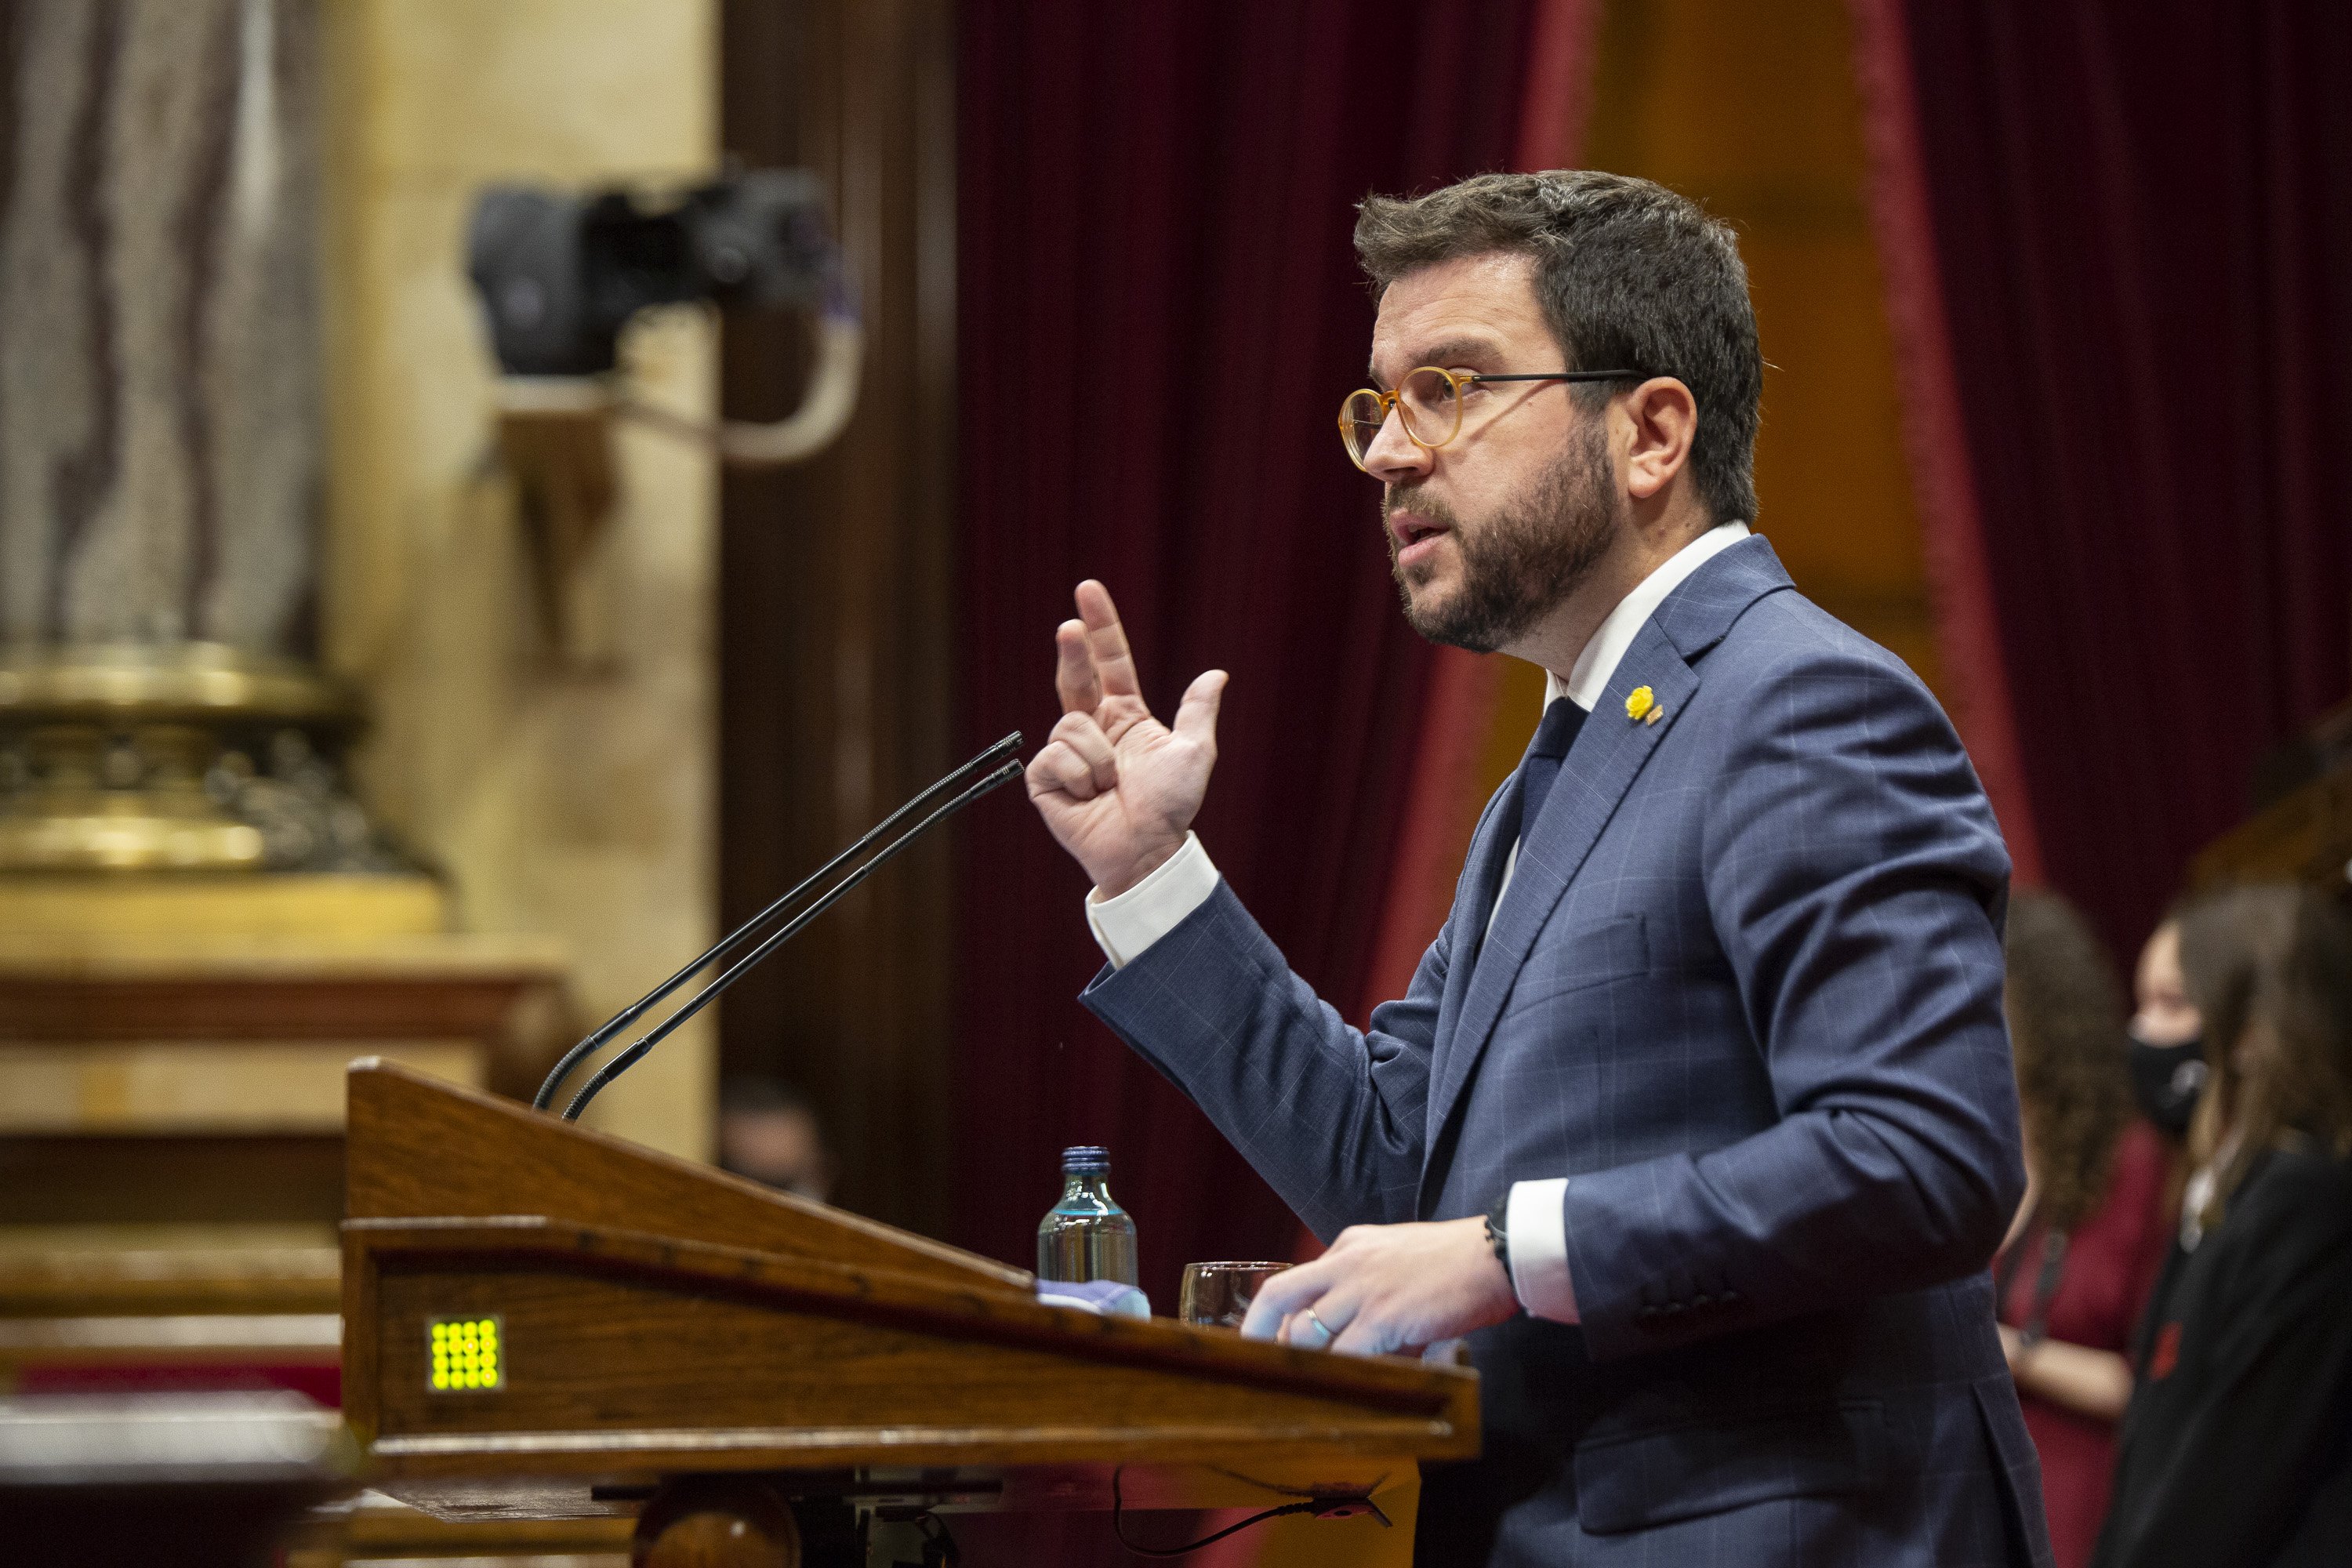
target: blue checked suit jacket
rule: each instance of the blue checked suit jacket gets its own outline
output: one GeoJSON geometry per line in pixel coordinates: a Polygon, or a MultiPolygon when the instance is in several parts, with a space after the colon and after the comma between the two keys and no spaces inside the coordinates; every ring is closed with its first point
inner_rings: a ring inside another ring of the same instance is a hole
{"type": "Polygon", "coordinates": [[[1519,1318],[1471,1336],[1482,1379],[1483,1458],[1425,1479],[1419,1561],[1542,1564],[1934,1565],[2047,1563],[2038,1469],[1998,1342],[1987,1265],[2023,1191],[2018,1114],[2000,995],[2008,858],[1980,786],[1942,710],[1906,666],[1798,595],[1766,541],[1751,536],[1699,567],[1643,626],[1573,744],[1538,820],[1520,824],[1516,774],[1485,810],[1447,921],[1402,999],[1378,1008],[1362,1034],[1314,995],[1223,885],[1169,936],[1088,986],[1087,1005],[1193,1099],[1322,1237],[1350,1226],[1479,1215],[1519,1179],[1567,1176],[1564,1221],[1580,1325],[1519,1318]],[[1664,711],[1654,724],[1627,718],[1627,697],[1647,685],[1664,711]],[[1499,908],[1495,894],[1514,837],[1522,847],[1499,908]]]}

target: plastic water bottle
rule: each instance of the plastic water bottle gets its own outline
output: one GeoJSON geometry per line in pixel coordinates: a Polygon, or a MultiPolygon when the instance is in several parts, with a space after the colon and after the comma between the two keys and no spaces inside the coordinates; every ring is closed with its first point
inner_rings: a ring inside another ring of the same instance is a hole
{"type": "Polygon", "coordinates": [[[1045,1215],[1038,1228],[1038,1277],[1043,1280],[1069,1283],[1110,1279],[1132,1286],[1139,1283],[1135,1224],[1108,1192],[1109,1158],[1108,1149],[1098,1146],[1070,1147],[1063,1152],[1064,1189],[1059,1202],[1045,1215]]]}

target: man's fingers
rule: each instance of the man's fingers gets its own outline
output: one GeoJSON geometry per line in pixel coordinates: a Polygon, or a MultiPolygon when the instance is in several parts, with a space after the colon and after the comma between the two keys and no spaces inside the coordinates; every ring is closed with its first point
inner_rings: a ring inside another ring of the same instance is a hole
{"type": "Polygon", "coordinates": [[[1140,688],[1129,643],[1107,588],[1098,581],[1088,579],[1077,585],[1076,598],[1095,670],[1103,695],[1140,697],[1140,688]]]}
{"type": "Polygon", "coordinates": [[[1100,706],[1102,692],[1087,642],[1087,626],[1079,620],[1065,621],[1056,630],[1056,689],[1065,712],[1092,713],[1100,706]]]}
{"type": "Polygon", "coordinates": [[[1026,787],[1032,800],[1051,793],[1063,793],[1077,800],[1090,800],[1100,793],[1094,781],[1094,769],[1069,745],[1057,740],[1048,744],[1033,759],[1025,772],[1026,787]]]}
{"type": "Polygon", "coordinates": [[[1328,1270],[1322,1268],[1318,1262],[1280,1272],[1263,1283],[1255,1297],[1241,1331],[1245,1338],[1275,1339],[1286,1319],[1297,1309],[1309,1304],[1328,1286],[1328,1270]]]}
{"type": "Polygon", "coordinates": [[[1109,739],[1090,713],[1074,711],[1066,714],[1056,724],[1050,739],[1066,745],[1089,769],[1095,793],[1102,793],[1116,787],[1118,778],[1116,752],[1109,739]]]}
{"type": "Polygon", "coordinates": [[[1210,755],[1214,756],[1216,723],[1223,692],[1230,679],[1224,670],[1210,670],[1195,678],[1183,696],[1173,723],[1174,731],[1202,747],[1210,755]]]}
{"type": "Polygon", "coordinates": [[[1303,1305],[1286,1320],[1284,1342],[1299,1348],[1314,1350],[1332,1349],[1344,1341],[1362,1309],[1361,1289],[1353,1280],[1342,1279],[1313,1300],[1303,1305]]]}
{"type": "Polygon", "coordinates": [[[1381,1313],[1363,1306],[1350,1313],[1349,1323],[1329,1344],[1328,1348],[1340,1354],[1372,1355],[1389,1353],[1398,1349],[1398,1335],[1391,1325],[1381,1320],[1381,1313]]]}

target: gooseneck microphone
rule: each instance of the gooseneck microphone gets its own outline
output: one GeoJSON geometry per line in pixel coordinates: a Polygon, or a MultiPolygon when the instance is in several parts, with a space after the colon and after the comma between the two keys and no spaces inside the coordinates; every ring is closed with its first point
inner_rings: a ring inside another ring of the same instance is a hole
{"type": "Polygon", "coordinates": [[[871,858],[822,889],[800,912],[764,937],[659,1024],[600,1068],[562,1112],[564,1120],[575,1121],[595,1095],[686,1021],[907,847],[991,791],[1022,774],[1017,754],[1023,736],[1014,731],[925,789],[814,872],[640,999],[631,1004],[568,1050],[546,1077],[533,1100],[534,1109],[549,1110],[562,1083],[587,1058],[715,963],[730,956],[843,868],[872,850],[871,858]],[[886,844],[882,842],[904,821],[938,796],[986,769],[990,771],[886,844]]]}

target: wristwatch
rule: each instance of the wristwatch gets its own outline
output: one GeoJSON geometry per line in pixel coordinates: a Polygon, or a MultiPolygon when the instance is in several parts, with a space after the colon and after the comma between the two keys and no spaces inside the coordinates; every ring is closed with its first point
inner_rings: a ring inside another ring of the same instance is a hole
{"type": "Polygon", "coordinates": [[[1490,1209],[1485,1217],[1486,1235],[1497,1260],[1501,1265],[1507,1279],[1512,1278],[1507,1233],[1507,1220],[1511,1192],[1507,1188],[1505,1194],[1490,1209]]]}

